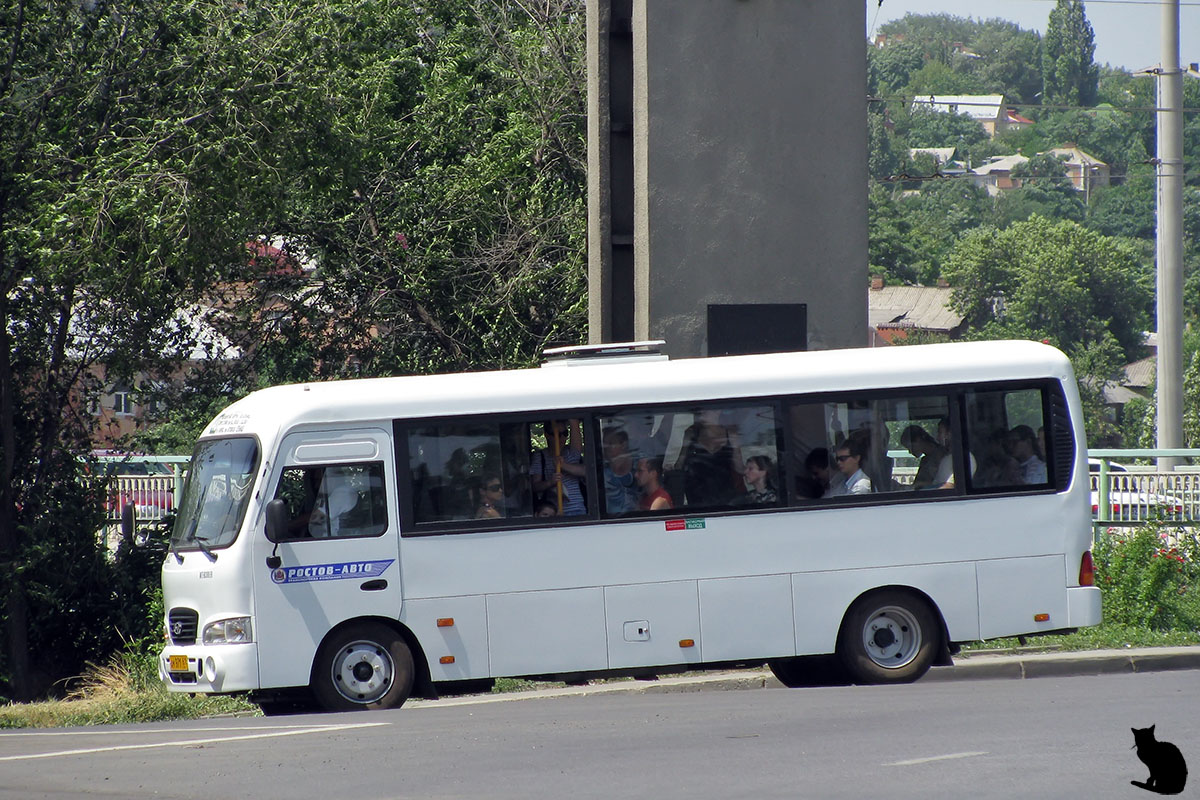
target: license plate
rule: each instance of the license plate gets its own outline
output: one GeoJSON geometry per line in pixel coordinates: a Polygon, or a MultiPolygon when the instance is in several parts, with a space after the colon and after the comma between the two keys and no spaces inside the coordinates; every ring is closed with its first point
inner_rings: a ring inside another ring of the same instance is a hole
{"type": "Polygon", "coordinates": [[[188,657],[185,655],[169,655],[169,670],[173,672],[185,672],[189,671],[188,657]]]}

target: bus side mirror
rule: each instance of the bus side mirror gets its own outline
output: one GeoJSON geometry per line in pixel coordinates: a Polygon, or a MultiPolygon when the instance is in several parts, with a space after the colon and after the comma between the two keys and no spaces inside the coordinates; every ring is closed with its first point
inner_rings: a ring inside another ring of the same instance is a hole
{"type": "Polygon", "coordinates": [[[123,507],[121,512],[120,527],[124,540],[132,544],[134,540],[134,536],[136,527],[136,510],[135,506],[132,502],[128,502],[123,507]]]}
{"type": "Polygon", "coordinates": [[[266,534],[268,539],[275,542],[288,538],[288,528],[291,520],[286,504],[283,499],[277,498],[268,502],[266,509],[266,534]]]}
{"type": "Polygon", "coordinates": [[[281,565],[281,559],[278,555],[278,544],[279,540],[286,537],[290,520],[290,515],[284,500],[277,498],[268,502],[266,509],[266,533],[269,540],[276,543],[271,555],[266,560],[267,566],[273,570],[278,569],[281,565]]]}

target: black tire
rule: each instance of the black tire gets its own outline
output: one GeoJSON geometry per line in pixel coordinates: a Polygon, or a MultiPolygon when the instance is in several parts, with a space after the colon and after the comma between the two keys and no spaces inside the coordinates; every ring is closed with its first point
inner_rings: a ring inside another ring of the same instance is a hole
{"type": "Polygon", "coordinates": [[[941,631],[935,615],[927,602],[913,593],[900,590],[881,590],[864,596],[853,604],[844,618],[837,647],[838,656],[855,683],[879,684],[912,682],[922,677],[932,664],[940,647],[941,631]]]}
{"type": "Polygon", "coordinates": [[[413,686],[415,670],[411,650],[397,632],[382,624],[365,622],[351,625],[330,636],[319,648],[314,664],[311,687],[317,702],[327,711],[347,711],[398,708],[408,699],[413,686]]]}

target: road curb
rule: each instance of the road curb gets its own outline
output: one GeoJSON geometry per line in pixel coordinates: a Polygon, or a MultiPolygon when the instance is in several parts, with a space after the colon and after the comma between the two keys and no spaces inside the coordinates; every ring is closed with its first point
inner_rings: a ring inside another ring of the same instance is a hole
{"type": "Polygon", "coordinates": [[[957,659],[952,667],[933,668],[923,680],[1021,679],[1048,677],[1062,677],[1151,672],[1190,669],[1200,669],[1200,647],[1175,647],[1171,648],[1142,648],[1125,651],[1076,651],[1064,653],[968,656],[957,659]]]}
{"type": "MultiPolygon", "coordinates": [[[[919,682],[927,682],[1084,676],[1200,669],[1200,646],[1009,655],[999,654],[968,655],[957,657],[953,666],[934,667],[919,682]]],[[[517,701],[526,699],[587,696],[610,694],[660,694],[729,691],[784,687],[769,670],[759,668],[727,672],[664,677],[654,680],[630,680],[497,694],[451,697],[430,701],[410,701],[413,706],[439,707],[517,701]]],[[[813,687],[836,685],[814,682],[813,687]]]]}

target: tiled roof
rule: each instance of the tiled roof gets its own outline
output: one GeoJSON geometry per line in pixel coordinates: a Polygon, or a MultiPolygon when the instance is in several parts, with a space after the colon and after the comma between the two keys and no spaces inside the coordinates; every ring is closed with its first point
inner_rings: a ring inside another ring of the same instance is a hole
{"type": "Polygon", "coordinates": [[[1126,365],[1124,369],[1125,378],[1123,384],[1128,386],[1141,388],[1151,386],[1155,379],[1157,356],[1150,356],[1126,365]]]}
{"type": "Polygon", "coordinates": [[[962,324],[964,317],[948,307],[952,290],[948,288],[912,286],[886,286],[880,289],[869,289],[869,322],[871,327],[916,328],[935,331],[949,331],[962,324]]]}
{"type": "Polygon", "coordinates": [[[1003,95],[930,95],[914,97],[913,104],[914,110],[922,107],[945,113],[964,114],[974,119],[987,120],[999,117],[1004,101],[1003,95]]]}

